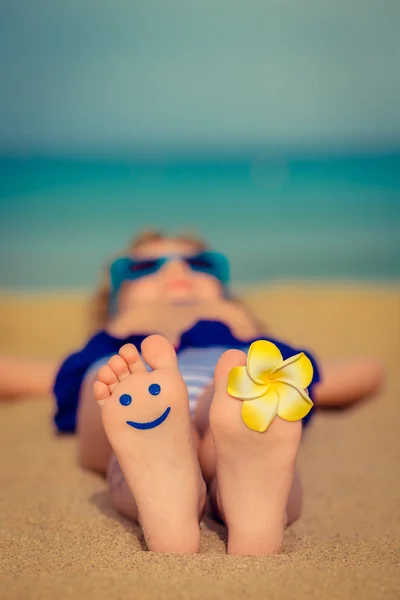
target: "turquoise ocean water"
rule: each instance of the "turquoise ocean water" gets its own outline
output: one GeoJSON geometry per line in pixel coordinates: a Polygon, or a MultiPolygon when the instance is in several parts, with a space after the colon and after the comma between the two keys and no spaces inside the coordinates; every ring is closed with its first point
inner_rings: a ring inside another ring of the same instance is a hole
{"type": "Polygon", "coordinates": [[[122,159],[0,158],[0,284],[2,288],[41,290],[65,288],[90,289],[98,282],[100,268],[109,256],[121,249],[134,233],[143,228],[160,228],[170,233],[190,229],[204,235],[214,247],[228,254],[231,260],[233,279],[240,283],[258,283],[279,278],[331,278],[392,280],[400,278],[400,155],[303,158],[288,158],[261,153],[248,158],[219,158],[122,159]]]}

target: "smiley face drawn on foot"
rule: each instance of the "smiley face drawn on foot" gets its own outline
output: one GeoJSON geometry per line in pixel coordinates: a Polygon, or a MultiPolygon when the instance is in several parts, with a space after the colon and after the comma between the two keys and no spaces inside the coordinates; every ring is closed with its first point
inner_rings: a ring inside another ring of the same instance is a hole
{"type": "MultiPolygon", "coordinates": [[[[145,422],[125,421],[128,425],[136,429],[145,430],[152,429],[162,424],[166,419],[170,413],[171,407],[167,407],[161,416],[156,419],[149,422],[145,422]]],[[[120,404],[123,406],[129,406],[132,401],[132,396],[129,394],[122,394],[119,399],[120,404]]],[[[150,394],[154,395],[158,395],[161,391],[161,387],[157,384],[154,383],[149,386],[148,390],[150,394]]]]}

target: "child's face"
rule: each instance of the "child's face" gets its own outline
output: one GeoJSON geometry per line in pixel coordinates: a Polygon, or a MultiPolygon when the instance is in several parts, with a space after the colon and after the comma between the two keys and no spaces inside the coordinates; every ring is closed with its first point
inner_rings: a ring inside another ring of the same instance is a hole
{"type": "Polygon", "coordinates": [[[179,257],[197,254],[198,250],[189,243],[171,239],[166,239],[153,242],[145,243],[135,251],[134,258],[140,260],[145,260],[174,255],[178,255],[162,265],[158,271],[140,278],[133,281],[125,281],[121,289],[120,300],[120,308],[143,302],[164,302],[172,304],[206,302],[217,300],[223,296],[223,288],[218,279],[208,274],[192,270],[186,262],[179,257]]]}

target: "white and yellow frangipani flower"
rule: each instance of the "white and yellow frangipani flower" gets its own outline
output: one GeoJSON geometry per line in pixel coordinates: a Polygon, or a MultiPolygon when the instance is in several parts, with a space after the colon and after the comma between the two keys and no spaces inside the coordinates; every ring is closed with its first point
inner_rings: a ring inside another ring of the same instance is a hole
{"type": "Polygon", "coordinates": [[[288,421],[296,421],[305,417],[314,405],[306,391],[313,378],[313,369],[311,361],[303,352],[284,360],[278,347],[270,341],[260,340],[253,343],[250,347],[247,358],[247,366],[234,367],[229,374],[227,391],[232,396],[243,401],[242,412],[242,418],[244,422],[250,429],[260,432],[266,431],[276,415],[288,421]]]}

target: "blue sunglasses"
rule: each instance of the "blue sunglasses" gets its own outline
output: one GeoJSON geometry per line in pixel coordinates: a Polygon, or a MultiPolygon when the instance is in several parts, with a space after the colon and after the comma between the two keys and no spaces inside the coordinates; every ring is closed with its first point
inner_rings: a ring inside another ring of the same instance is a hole
{"type": "Polygon", "coordinates": [[[151,259],[147,259],[139,260],[128,257],[122,257],[117,259],[112,263],[110,268],[111,290],[111,313],[115,311],[116,302],[118,294],[123,282],[128,280],[133,281],[146,276],[157,272],[168,262],[177,258],[184,261],[194,271],[205,273],[218,279],[224,287],[228,286],[230,275],[229,262],[225,256],[217,252],[207,251],[192,256],[172,255],[151,259]]]}

